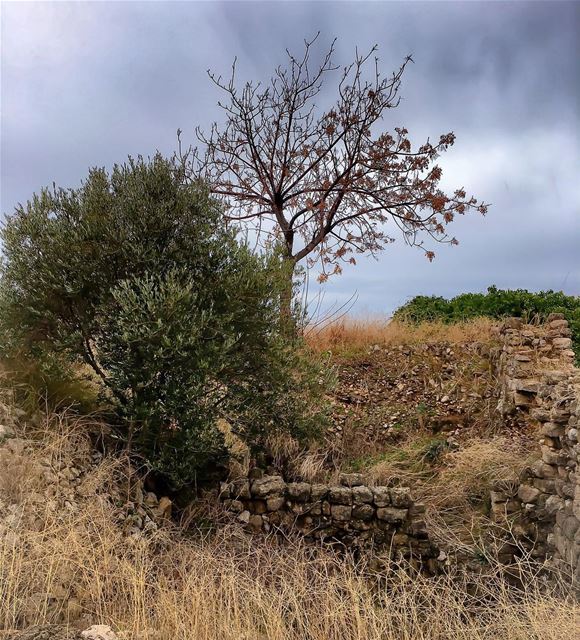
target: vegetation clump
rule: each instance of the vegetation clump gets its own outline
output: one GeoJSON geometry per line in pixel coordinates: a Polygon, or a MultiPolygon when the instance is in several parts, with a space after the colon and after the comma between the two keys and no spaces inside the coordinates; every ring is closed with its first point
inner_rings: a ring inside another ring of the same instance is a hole
{"type": "Polygon", "coordinates": [[[9,217],[2,231],[3,253],[0,289],[3,356],[41,362],[45,374],[76,376],[80,368],[89,368],[101,387],[102,396],[118,415],[118,435],[152,467],[178,486],[190,482],[227,458],[227,449],[217,421],[226,419],[245,443],[257,447],[266,435],[281,430],[301,439],[310,436],[318,424],[322,410],[313,408],[324,377],[303,355],[298,340],[286,337],[280,326],[280,290],[276,256],[256,255],[223,224],[222,211],[203,184],[187,182],[179,165],[158,155],[151,160],[137,159],[115,167],[110,175],[104,169],[93,169],[79,190],[45,189],[9,217]]]}
{"type": "Polygon", "coordinates": [[[394,319],[418,324],[424,322],[441,321],[447,323],[463,322],[472,318],[485,317],[498,319],[509,316],[520,317],[530,320],[536,317],[544,318],[551,313],[563,313],[568,322],[572,332],[573,346],[577,359],[580,359],[580,296],[572,296],[552,290],[536,292],[531,292],[525,289],[507,290],[499,289],[495,286],[489,286],[486,293],[465,293],[449,299],[438,296],[416,296],[395,311],[394,319]]]}

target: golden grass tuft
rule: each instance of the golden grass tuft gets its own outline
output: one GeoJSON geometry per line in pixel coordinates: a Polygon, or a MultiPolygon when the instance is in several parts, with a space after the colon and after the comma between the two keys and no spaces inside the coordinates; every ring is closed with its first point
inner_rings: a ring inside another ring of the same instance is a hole
{"type": "Polygon", "coordinates": [[[363,318],[346,317],[321,327],[313,327],[305,331],[307,341],[314,350],[338,352],[363,350],[376,345],[382,347],[421,343],[446,342],[452,343],[479,342],[491,340],[493,321],[487,318],[480,318],[468,321],[449,324],[441,322],[426,322],[416,325],[388,319],[375,317],[363,318]]]}

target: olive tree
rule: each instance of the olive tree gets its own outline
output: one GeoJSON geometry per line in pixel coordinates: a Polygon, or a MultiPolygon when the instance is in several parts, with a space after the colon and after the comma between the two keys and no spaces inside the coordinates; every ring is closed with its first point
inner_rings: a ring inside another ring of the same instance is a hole
{"type": "Polygon", "coordinates": [[[296,343],[289,343],[280,333],[279,271],[270,268],[273,257],[255,255],[223,223],[221,208],[202,183],[187,181],[180,166],[158,155],[151,160],[133,159],[111,170],[93,169],[79,189],[44,189],[8,217],[2,231],[3,253],[0,288],[4,351],[23,351],[37,358],[57,358],[74,368],[81,364],[92,370],[118,417],[118,431],[123,440],[153,468],[166,475],[175,485],[187,483],[228,457],[223,436],[217,425],[224,418],[249,446],[259,447],[269,433],[279,430],[306,437],[319,423],[320,411],[313,408],[312,399],[320,390],[318,371],[307,362],[296,343]]]}

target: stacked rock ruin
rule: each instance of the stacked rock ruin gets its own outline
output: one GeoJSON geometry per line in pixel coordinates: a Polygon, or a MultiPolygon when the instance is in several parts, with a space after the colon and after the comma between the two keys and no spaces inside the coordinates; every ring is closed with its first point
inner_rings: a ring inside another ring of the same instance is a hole
{"type": "Polygon", "coordinates": [[[438,552],[429,540],[424,518],[425,506],[414,502],[408,488],[378,486],[374,487],[366,486],[361,474],[341,474],[340,485],[312,484],[304,482],[287,482],[279,475],[264,475],[255,468],[250,477],[222,484],[220,496],[227,510],[236,514],[238,519],[254,532],[298,532],[308,540],[339,541],[349,547],[363,547],[378,545],[388,548],[396,555],[432,563],[438,552]]]}
{"type": "Polygon", "coordinates": [[[524,473],[519,484],[511,489],[504,487],[492,493],[492,515],[497,522],[507,519],[511,523],[518,542],[526,548],[533,557],[550,559],[580,584],[580,478],[578,426],[580,421],[580,370],[574,367],[568,324],[561,314],[551,314],[546,325],[535,326],[525,325],[518,319],[509,319],[500,330],[504,341],[499,370],[502,388],[501,407],[503,411],[525,411],[538,426],[540,435],[541,458],[524,473]]]}

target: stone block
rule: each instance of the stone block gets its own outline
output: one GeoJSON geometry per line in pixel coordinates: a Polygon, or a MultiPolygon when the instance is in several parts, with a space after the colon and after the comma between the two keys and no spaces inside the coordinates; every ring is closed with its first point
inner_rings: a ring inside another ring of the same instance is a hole
{"type": "Polygon", "coordinates": [[[540,422],[545,422],[549,421],[550,417],[550,412],[548,408],[541,406],[543,407],[535,407],[530,410],[531,417],[540,422]]]}
{"type": "Polygon", "coordinates": [[[568,323],[566,319],[562,318],[563,319],[554,319],[548,322],[548,326],[550,330],[568,329],[568,323]]]}
{"type": "Polygon", "coordinates": [[[409,507],[408,512],[409,517],[412,518],[418,516],[423,516],[426,512],[426,505],[422,503],[414,503],[409,507]]]}
{"type": "Polygon", "coordinates": [[[365,482],[363,474],[359,473],[341,473],[339,477],[339,483],[343,486],[350,487],[350,488],[364,485],[365,482]]]}
{"type": "Polygon", "coordinates": [[[573,515],[568,515],[564,520],[561,526],[563,536],[570,540],[574,540],[574,536],[580,527],[580,521],[573,515]]]}
{"type": "Polygon", "coordinates": [[[372,490],[368,487],[364,486],[356,486],[352,488],[352,492],[353,502],[355,505],[359,504],[363,504],[372,503],[373,499],[373,494],[372,490]]]}
{"type": "Polygon", "coordinates": [[[314,516],[317,516],[322,515],[322,503],[321,501],[317,501],[313,503],[308,505],[307,504],[308,513],[309,513],[314,516]]]}
{"type": "Polygon", "coordinates": [[[264,477],[256,480],[252,483],[251,490],[251,494],[256,497],[266,497],[284,495],[286,490],[286,484],[281,476],[264,476],[264,477]]]}
{"type": "MultiPolygon", "coordinates": [[[[350,522],[350,526],[355,530],[360,532],[365,531],[369,531],[371,528],[371,524],[367,521],[360,519],[351,519],[350,522]]],[[[354,509],[353,514],[354,516],[354,509]]],[[[364,505],[367,506],[369,505],[364,505]]],[[[359,539],[360,541],[360,536],[359,539]]]]}
{"type": "Polygon", "coordinates": [[[357,504],[353,507],[352,514],[353,518],[359,519],[365,521],[371,520],[374,515],[374,507],[369,504],[357,504]]]}
{"type": "Polygon", "coordinates": [[[565,427],[563,424],[559,424],[552,422],[545,422],[542,426],[540,431],[541,435],[547,436],[552,438],[556,438],[560,437],[564,435],[565,427]]]}
{"type": "Polygon", "coordinates": [[[537,499],[541,492],[536,488],[528,485],[521,485],[518,490],[518,497],[522,502],[527,503],[534,503],[537,499]]]}
{"type": "Polygon", "coordinates": [[[234,513],[240,513],[244,510],[244,506],[242,502],[238,500],[227,499],[223,502],[225,509],[234,513]]]}
{"type": "Polygon", "coordinates": [[[550,417],[551,421],[559,424],[562,423],[566,424],[570,417],[571,413],[570,409],[554,407],[550,412],[550,417]]]}
{"type": "Polygon", "coordinates": [[[346,522],[350,520],[352,515],[352,507],[348,505],[342,504],[331,504],[331,516],[333,520],[340,522],[346,522]]]}
{"type": "Polygon", "coordinates": [[[388,487],[379,487],[381,486],[372,488],[374,500],[374,504],[378,507],[385,507],[390,505],[391,501],[390,492],[388,487]]]}
{"type": "Polygon", "coordinates": [[[566,457],[559,452],[551,449],[547,446],[543,445],[541,448],[542,452],[542,459],[546,464],[553,465],[560,465],[566,463],[566,457]]]}
{"type": "Polygon", "coordinates": [[[391,488],[389,491],[390,495],[391,503],[394,507],[409,507],[412,501],[411,496],[410,489],[406,487],[400,487],[398,488],[391,488]]]}
{"type": "Polygon", "coordinates": [[[550,323],[556,320],[565,320],[565,316],[563,313],[559,313],[553,312],[555,313],[550,313],[547,318],[547,322],[550,323]]]}
{"type": "Polygon", "coordinates": [[[329,491],[329,501],[333,504],[349,505],[352,504],[352,500],[353,498],[351,489],[346,487],[331,487],[329,491]]]}
{"type": "Polygon", "coordinates": [[[404,509],[389,507],[377,508],[377,517],[378,519],[392,524],[404,522],[407,518],[408,510],[404,509]]]}
{"type": "Polygon", "coordinates": [[[251,496],[250,491],[250,484],[249,480],[245,479],[237,479],[232,482],[231,497],[237,498],[250,499],[251,496]]]}
{"type": "Polygon", "coordinates": [[[251,515],[249,519],[249,525],[254,532],[260,532],[262,529],[263,522],[262,517],[261,515],[251,515]]]}
{"type": "Polygon", "coordinates": [[[262,499],[258,499],[249,503],[249,510],[254,514],[263,514],[267,512],[267,504],[266,500],[262,499]]]}
{"type": "Polygon", "coordinates": [[[547,514],[552,515],[554,514],[564,507],[564,500],[558,496],[552,495],[547,498],[545,503],[544,508],[547,514]]]}
{"type": "Polygon", "coordinates": [[[317,501],[315,500],[320,500],[325,499],[329,491],[328,485],[322,484],[312,484],[311,489],[311,499],[317,501]]]}
{"type": "Polygon", "coordinates": [[[287,483],[287,493],[290,498],[299,502],[305,502],[309,500],[311,491],[311,485],[307,483],[303,482],[298,482],[294,483],[287,483]]]}
{"type": "Polygon", "coordinates": [[[560,338],[555,338],[553,341],[553,346],[558,349],[567,349],[571,348],[572,344],[572,342],[571,338],[566,337],[562,337],[560,338]]]}
{"type": "Polygon", "coordinates": [[[267,507],[267,511],[272,512],[277,511],[283,508],[285,503],[285,498],[282,496],[274,496],[267,498],[266,503],[267,507]]]}

